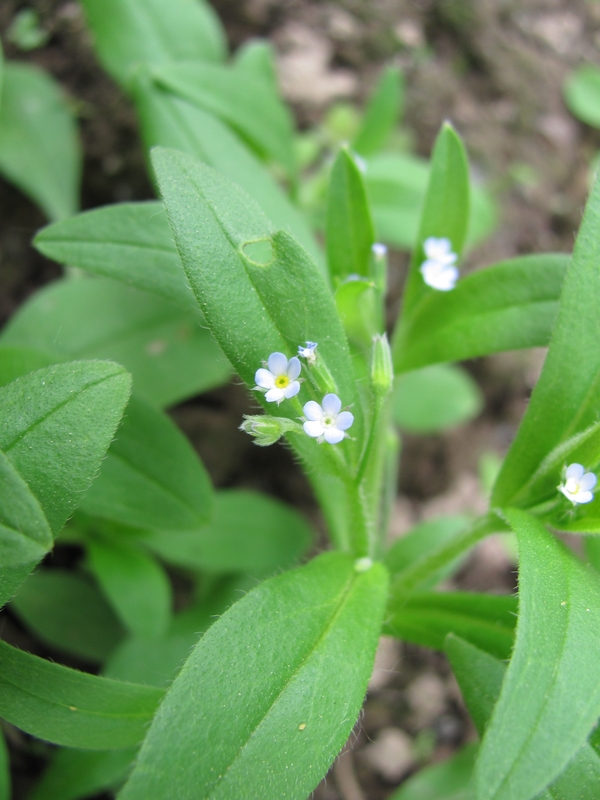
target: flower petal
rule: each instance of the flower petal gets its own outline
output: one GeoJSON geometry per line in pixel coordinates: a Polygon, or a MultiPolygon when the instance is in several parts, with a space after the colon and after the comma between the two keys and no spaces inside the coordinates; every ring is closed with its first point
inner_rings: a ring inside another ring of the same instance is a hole
{"type": "Polygon", "coordinates": [[[334,416],[338,414],[341,408],[341,400],[337,395],[333,393],[329,393],[324,396],[322,403],[322,407],[324,412],[334,416]]]}
{"type": "Polygon", "coordinates": [[[301,370],[301,363],[297,357],[292,357],[289,361],[287,367],[287,375],[291,381],[295,381],[300,374],[301,370]]]}
{"type": "Polygon", "coordinates": [[[300,383],[297,381],[293,381],[283,390],[285,398],[289,399],[297,395],[300,390],[300,383]]]}
{"type": "Polygon", "coordinates": [[[268,369],[261,368],[256,371],[255,376],[255,381],[257,385],[262,388],[269,389],[274,388],[274,376],[268,369]]]}
{"type": "Polygon", "coordinates": [[[588,472],[583,475],[579,481],[580,490],[587,491],[593,489],[597,482],[597,477],[593,472],[588,472]]]}
{"type": "Polygon", "coordinates": [[[284,391],[282,389],[274,387],[272,388],[266,393],[265,398],[267,402],[275,402],[280,403],[285,397],[284,391]]]}
{"type": "Polygon", "coordinates": [[[268,357],[268,367],[274,376],[282,375],[287,373],[288,361],[287,357],[283,353],[275,352],[268,357]]]}
{"type": "Polygon", "coordinates": [[[582,477],[584,473],[584,468],[581,464],[573,463],[567,467],[565,474],[567,479],[572,478],[579,482],[582,477]]]}
{"type": "Polygon", "coordinates": [[[315,421],[320,421],[323,416],[323,410],[319,404],[315,401],[310,400],[306,403],[303,408],[304,415],[306,416],[308,420],[315,421]]]}
{"type": "Polygon", "coordinates": [[[451,253],[452,247],[450,240],[444,237],[436,238],[438,237],[428,237],[423,244],[423,248],[426,255],[429,258],[437,260],[451,253]]]}
{"type": "Polygon", "coordinates": [[[575,498],[574,500],[574,495],[568,490],[567,490],[565,486],[561,484],[558,488],[559,490],[566,498],[572,502],[576,502],[575,498]]]}
{"type": "Polygon", "coordinates": [[[351,427],[354,421],[354,417],[352,413],[347,411],[343,411],[337,415],[335,426],[338,429],[344,431],[351,427]]]}
{"type": "Polygon", "coordinates": [[[336,444],[342,441],[345,437],[344,432],[335,428],[329,428],[324,430],[324,437],[326,441],[330,444],[336,444]]]}
{"type": "Polygon", "coordinates": [[[585,504],[591,502],[594,498],[594,494],[590,491],[581,491],[572,499],[578,504],[585,504]]]}
{"type": "Polygon", "coordinates": [[[306,434],[314,438],[316,438],[324,434],[324,430],[322,424],[318,421],[307,421],[303,423],[303,427],[306,434]]]}

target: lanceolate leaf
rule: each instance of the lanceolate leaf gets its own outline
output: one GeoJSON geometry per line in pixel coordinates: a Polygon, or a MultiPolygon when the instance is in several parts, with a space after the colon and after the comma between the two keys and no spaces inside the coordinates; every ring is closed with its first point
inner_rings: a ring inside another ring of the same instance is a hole
{"type": "Polygon", "coordinates": [[[75,119],[59,87],[51,77],[37,68],[28,64],[7,63],[4,67],[4,76],[0,104],[0,171],[40,205],[49,219],[59,219],[70,216],[77,211],[81,162],[75,119]]]}
{"type": "Polygon", "coordinates": [[[3,567],[13,567],[41,559],[52,546],[52,532],[37,499],[7,457],[0,450],[0,563],[3,567]]]}
{"type": "Polygon", "coordinates": [[[128,748],[120,750],[96,751],[61,748],[54,755],[50,764],[28,798],[28,800],[77,800],[108,790],[114,789],[124,782],[135,756],[137,748],[128,748]]]}
{"type": "Polygon", "coordinates": [[[395,598],[393,594],[388,604],[388,611],[383,632],[401,639],[437,649],[443,649],[445,637],[450,633],[457,635],[499,658],[509,658],[514,640],[514,627],[516,623],[517,597],[467,593],[416,593],[408,597],[395,598]]]}
{"type": "Polygon", "coordinates": [[[52,356],[31,348],[21,347],[10,347],[0,345],[0,387],[9,384],[17,378],[47,366],[51,366],[55,361],[52,356]]]}
{"type": "Polygon", "coordinates": [[[374,233],[370,210],[361,173],[356,163],[347,149],[342,147],[333,166],[329,187],[326,232],[328,265],[331,277],[336,284],[351,275],[368,277],[372,246],[374,241],[374,233]]]}
{"type": "Polygon", "coordinates": [[[163,146],[186,152],[230,178],[248,192],[270,220],[278,227],[293,234],[316,262],[321,265],[323,257],[305,218],[293,205],[267,169],[244,143],[219,118],[187,100],[161,88],[148,77],[139,73],[134,84],[134,93],[146,147],[163,146]]]}
{"type": "Polygon", "coordinates": [[[586,64],[578,68],[569,78],[564,87],[564,94],[567,105],[573,114],[578,118],[589,125],[600,128],[600,71],[596,65],[586,64]]]}
{"type": "MultiPolygon", "coordinates": [[[[446,642],[446,651],[459,684],[465,702],[481,736],[488,723],[501,690],[502,682],[506,672],[505,664],[455,636],[449,635],[446,642]]],[[[543,792],[534,796],[537,800],[596,800],[598,785],[600,785],[600,756],[591,744],[586,742],[577,752],[563,773],[543,792]]]]}
{"type": "Polygon", "coordinates": [[[44,643],[61,651],[73,654],[88,661],[103,662],[123,639],[126,631],[95,583],[78,571],[62,569],[42,569],[29,576],[20,588],[10,607],[25,625],[44,643]]]}
{"type": "Polygon", "coordinates": [[[11,794],[10,777],[9,756],[3,733],[0,733],[0,800],[10,800],[11,794]]]}
{"type": "Polygon", "coordinates": [[[384,146],[400,116],[404,89],[402,72],[396,67],[388,67],[383,72],[368,103],[362,124],[352,146],[356,152],[367,156],[378,151],[384,146]]]}
{"type": "Polygon", "coordinates": [[[586,740],[600,713],[600,690],[597,679],[597,665],[600,658],[600,579],[549,533],[539,521],[522,511],[508,510],[507,517],[517,534],[520,554],[520,609],[515,649],[498,702],[484,738],[478,766],[477,783],[479,800],[531,800],[559,775],[586,740]]]}
{"type": "Polygon", "coordinates": [[[469,217],[469,182],[468,165],[463,145],[457,134],[449,123],[444,123],[437,139],[431,159],[431,171],[419,229],[418,240],[414,249],[403,298],[403,318],[409,318],[420,300],[432,291],[424,282],[419,270],[420,265],[425,259],[423,244],[428,237],[441,237],[449,239],[454,253],[460,256],[466,236],[469,217]]]}
{"type": "Polygon", "coordinates": [[[112,437],[129,396],[130,380],[126,372],[114,363],[97,361],[62,364],[42,369],[23,377],[0,389],[0,447],[27,483],[40,502],[54,534],[58,533],[87,490],[112,437]]]}
{"type": "Polygon", "coordinates": [[[263,80],[230,67],[194,62],[166,64],[152,71],[157,82],[169,90],[219,117],[242,136],[261,156],[276,161],[293,175],[295,171],[295,159],[293,150],[292,123],[290,113],[276,94],[268,91],[263,80]]]}
{"type": "Polygon", "coordinates": [[[355,574],[352,559],[340,554],[326,554],[297,570],[283,574],[260,585],[232,607],[205,634],[170,689],[148,733],[132,776],[119,796],[123,800],[136,800],[152,796],[155,800],[204,798],[218,800],[260,796],[266,800],[304,800],[321,778],[346,739],[358,714],[370,673],[387,591],[385,572],[378,564],[363,574],[355,574]]]}
{"type": "Polygon", "coordinates": [[[395,343],[394,363],[397,373],[440,362],[463,360],[500,351],[547,345],[556,317],[561,289],[570,256],[561,254],[546,254],[519,257],[496,264],[467,276],[459,281],[452,292],[432,292],[423,300],[395,343]]]}
{"type": "Polygon", "coordinates": [[[154,558],[138,547],[124,543],[104,541],[97,539],[87,543],[91,567],[98,581],[124,625],[134,634],[144,637],[155,638],[165,633],[171,617],[172,593],[170,581],[163,568],[154,558]]]}
{"type": "Polygon", "coordinates": [[[42,229],[35,237],[34,244],[39,251],[58,262],[79,268],[95,274],[121,281],[142,290],[154,293],[187,309],[198,307],[185,278],[163,205],[156,201],[116,204],[88,211],[42,229]]]}
{"type": "Polygon", "coordinates": [[[561,443],[597,422],[597,410],[600,403],[600,349],[596,347],[598,316],[597,298],[600,294],[600,272],[597,267],[600,256],[600,181],[597,181],[590,197],[576,243],[572,261],[566,273],[557,320],[542,373],[533,393],[518,433],[504,462],[493,492],[492,503],[496,505],[528,505],[536,499],[530,498],[527,483],[547,455],[561,443]]]}
{"type": "Polygon", "coordinates": [[[141,740],[163,694],[160,689],[115,681],[91,675],[56,664],[18,650],[0,640],[0,716],[28,733],[54,743],[84,749],[118,749],[136,744],[141,740]]]}
{"type": "Polygon", "coordinates": [[[306,521],[295,511],[274,499],[246,490],[225,490],[215,494],[215,514],[209,524],[190,532],[150,533],[143,537],[144,544],[155,551],[168,562],[194,568],[205,569],[217,572],[246,572],[265,574],[291,566],[310,546],[312,538],[310,529],[306,521]]]}
{"type": "Polygon", "coordinates": [[[160,407],[173,404],[227,381],[231,371],[219,349],[193,309],[185,310],[156,296],[105,278],[78,278],[59,281],[39,292],[25,305],[4,330],[0,340],[3,344],[30,347],[53,354],[56,361],[78,358],[110,358],[122,364],[131,372],[136,392],[160,407]]]}
{"type": "Polygon", "coordinates": [[[174,531],[190,531],[206,525],[212,514],[212,487],[206,470],[190,443],[167,415],[134,397],[130,403],[116,437],[108,452],[100,474],[81,505],[81,509],[88,514],[101,517],[134,527],[174,531]]]}
{"type": "MultiPolygon", "coordinates": [[[[344,404],[352,404],[355,418],[353,434],[360,442],[363,420],[346,339],[331,293],[322,274],[290,236],[281,231],[275,234],[270,223],[247,195],[224,177],[185,154],[156,148],[153,159],[183,265],[211,330],[235,368],[250,387],[254,386],[255,371],[272,352],[281,352],[291,357],[306,340],[318,342],[320,356],[332,375],[336,392],[344,404]],[[256,255],[252,251],[255,246],[263,246],[265,253],[256,255]],[[196,236],[200,225],[203,232],[201,240],[196,236]]],[[[314,464],[325,459],[323,468],[310,471],[320,477],[313,483],[322,501],[334,536],[339,539],[348,538],[347,526],[338,519],[351,504],[342,485],[322,477],[333,472],[328,453],[306,437],[291,434],[290,439],[304,460],[314,464]]],[[[305,381],[299,398],[323,400],[305,381]]],[[[277,413],[281,415],[299,416],[292,404],[282,404],[277,413]]],[[[353,458],[357,456],[355,442],[347,441],[340,447],[353,458]]]]}
{"type": "Polygon", "coordinates": [[[168,6],[161,0],[84,0],[83,4],[88,24],[91,28],[100,58],[108,71],[121,83],[126,85],[133,69],[139,62],[155,64],[186,59],[221,61],[225,56],[225,36],[217,17],[209,4],[203,0],[170,0],[168,6]]]}
{"type": "Polygon", "coordinates": [[[434,764],[420,771],[403,783],[398,791],[391,795],[390,800],[475,800],[475,796],[472,775],[478,748],[476,744],[471,744],[464,747],[450,758],[443,762],[434,764]]]}

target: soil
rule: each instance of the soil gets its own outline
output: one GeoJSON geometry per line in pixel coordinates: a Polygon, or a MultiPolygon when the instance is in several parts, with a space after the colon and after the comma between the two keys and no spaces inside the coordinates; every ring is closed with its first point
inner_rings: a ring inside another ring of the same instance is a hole
{"type": "MultiPolygon", "coordinates": [[[[467,257],[469,270],[512,255],[544,251],[571,251],[587,194],[590,160],[600,146],[600,133],[573,120],[563,104],[561,87],[568,72],[583,61],[600,62],[600,3],[572,0],[214,0],[233,49],[254,36],[268,37],[276,48],[282,89],[303,128],[318,123],[334,100],[362,104],[383,65],[393,61],[402,67],[408,83],[403,127],[418,153],[428,155],[441,121],[450,118],[466,141],[475,174],[497,193],[502,222],[490,238],[467,257]]],[[[345,751],[313,796],[319,800],[382,800],[421,765],[442,759],[475,735],[449,668],[440,653],[383,639],[364,711],[345,751]]],[[[81,204],[84,209],[119,201],[152,198],[132,105],[98,66],[78,4],[69,0],[4,0],[0,6],[0,33],[4,34],[18,9],[33,6],[50,38],[44,48],[24,53],[3,38],[6,57],[35,63],[50,71],[61,83],[77,108],[85,157],[81,204]]],[[[480,457],[487,452],[504,453],[513,436],[543,361],[543,351],[492,356],[466,365],[483,389],[487,405],[478,420],[444,435],[405,438],[392,536],[402,535],[417,520],[438,514],[480,509],[485,502],[476,474],[480,457]]],[[[249,410],[249,400],[242,387],[232,384],[174,409],[173,415],[200,452],[217,486],[247,486],[271,493],[301,508],[319,525],[310,488],[283,446],[261,450],[237,430],[242,414],[249,410]]],[[[4,323],[28,295],[60,274],[60,268],[34,251],[28,243],[45,221],[40,211],[14,188],[0,178],[0,324],[4,323]]],[[[510,592],[515,588],[514,560],[502,543],[492,538],[478,547],[454,582],[463,589],[510,592]]],[[[10,727],[9,740],[15,759],[15,798],[24,797],[33,775],[42,769],[44,749],[10,727]]],[[[391,262],[398,286],[407,256],[394,252],[391,262]]]]}

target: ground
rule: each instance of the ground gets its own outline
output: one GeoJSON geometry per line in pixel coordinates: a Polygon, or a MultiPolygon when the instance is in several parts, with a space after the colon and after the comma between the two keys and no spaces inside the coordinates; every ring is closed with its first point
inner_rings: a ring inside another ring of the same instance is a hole
{"type": "MultiPolygon", "coordinates": [[[[588,189],[590,160],[600,145],[600,133],[575,121],[564,106],[561,90],[566,74],[583,61],[600,61],[600,3],[572,0],[346,0],[333,3],[304,0],[216,0],[215,6],[226,27],[233,49],[252,36],[268,36],[276,47],[281,86],[302,128],[317,123],[335,99],[362,103],[383,65],[392,61],[403,67],[408,86],[403,124],[418,153],[428,155],[441,121],[450,118],[466,141],[475,175],[495,191],[501,207],[501,224],[491,238],[468,256],[468,269],[518,254],[571,250],[588,189]]],[[[347,748],[314,795],[320,800],[383,800],[420,764],[442,759],[474,735],[453,678],[441,654],[383,640],[365,708],[347,748]]],[[[478,509],[485,502],[477,478],[477,464],[484,451],[503,453],[512,438],[543,361],[543,351],[491,357],[466,365],[483,388],[487,408],[476,421],[442,436],[406,437],[392,535],[400,535],[419,519],[435,514],[478,509]]],[[[36,9],[50,38],[46,47],[24,54],[4,40],[6,57],[28,60],[45,67],[63,84],[78,111],[85,155],[82,208],[152,196],[131,104],[97,65],[77,2],[34,0],[27,5],[36,9]]],[[[265,490],[301,508],[318,522],[308,485],[284,448],[258,449],[237,428],[250,403],[244,389],[233,384],[173,410],[173,416],[197,446],[217,486],[245,486],[265,490]]],[[[60,275],[59,268],[35,252],[28,242],[45,221],[40,211],[12,187],[0,179],[0,325],[33,290],[60,275]]],[[[513,558],[501,543],[492,538],[481,545],[456,578],[455,585],[472,590],[513,591],[515,583],[513,558]]],[[[16,755],[16,797],[21,797],[40,762],[25,755],[23,736],[13,731],[10,740],[16,755]]],[[[0,32],[4,33],[22,2],[5,0],[0,7],[0,32]]],[[[407,262],[403,254],[392,255],[396,279],[407,262]]]]}

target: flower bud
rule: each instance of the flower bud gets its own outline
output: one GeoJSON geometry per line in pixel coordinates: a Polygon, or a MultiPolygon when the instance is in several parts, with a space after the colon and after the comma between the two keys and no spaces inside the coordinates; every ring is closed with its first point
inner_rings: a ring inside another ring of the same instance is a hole
{"type": "Polygon", "coordinates": [[[240,429],[253,436],[257,445],[262,446],[268,446],[274,444],[286,433],[290,432],[303,433],[303,427],[297,422],[284,418],[275,417],[267,415],[256,415],[258,416],[245,415],[240,429]]]}
{"type": "Polygon", "coordinates": [[[391,352],[386,334],[373,337],[372,357],[371,366],[371,385],[375,394],[380,395],[386,395],[392,388],[394,376],[391,352]]]}

